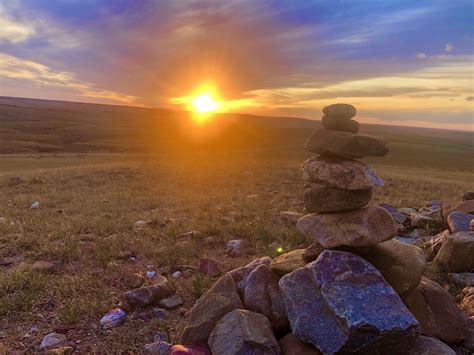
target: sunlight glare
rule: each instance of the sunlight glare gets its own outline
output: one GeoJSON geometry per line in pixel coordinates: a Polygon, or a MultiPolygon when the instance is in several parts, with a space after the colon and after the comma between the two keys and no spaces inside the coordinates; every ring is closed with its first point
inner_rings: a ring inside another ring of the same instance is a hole
{"type": "Polygon", "coordinates": [[[218,108],[219,104],[218,103],[213,97],[212,95],[208,93],[204,93],[193,98],[192,103],[193,106],[195,111],[199,113],[206,113],[214,111],[218,108]]]}

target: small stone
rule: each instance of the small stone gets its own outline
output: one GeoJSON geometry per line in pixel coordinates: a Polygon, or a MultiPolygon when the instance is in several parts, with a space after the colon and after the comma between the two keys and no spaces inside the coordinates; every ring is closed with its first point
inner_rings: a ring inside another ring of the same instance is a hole
{"type": "Polygon", "coordinates": [[[108,329],[116,327],[122,324],[125,320],[126,315],[125,311],[119,308],[115,308],[103,316],[100,321],[100,325],[105,329],[108,329]]]}
{"type": "Polygon", "coordinates": [[[474,200],[474,191],[468,191],[464,193],[462,199],[463,201],[474,200]]]}
{"type": "Polygon", "coordinates": [[[235,239],[233,240],[229,240],[226,245],[226,248],[229,249],[237,249],[239,250],[244,248],[246,244],[245,240],[241,239],[235,239]]]}
{"type": "Polygon", "coordinates": [[[182,305],[183,303],[182,299],[177,295],[173,295],[173,296],[163,299],[157,303],[162,307],[168,309],[173,309],[178,307],[182,305]]]}
{"type": "Polygon", "coordinates": [[[133,309],[145,306],[159,301],[164,298],[168,297],[172,292],[167,283],[162,281],[161,283],[143,287],[123,293],[122,298],[129,306],[133,309]]]}
{"type": "Polygon", "coordinates": [[[323,128],[315,132],[306,142],[305,149],[311,152],[322,155],[330,155],[346,159],[357,159],[369,156],[385,156],[388,152],[387,143],[384,138],[360,134],[355,134],[347,132],[327,130],[323,128]]]}
{"type": "Polygon", "coordinates": [[[447,218],[447,222],[451,233],[455,233],[463,231],[470,231],[470,224],[474,219],[474,215],[456,211],[452,212],[447,218]]]}
{"type": "Polygon", "coordinates": [[[303,199],[306,210],[311,213],[321,213],[338,212],[364,208],[370,200],[372,196],[372,189],[356,190],[351,190],[328,187],[322,187],[320,188],[311,188],[304,191],[303,199]]]}
{"type": "Polygon", "coordinates": [[[474,273],[449,273],[447,276],[449,281],[459,287],[474,286],[474,273]]]}
{"type": "Polygon", "coordinates": [[[341,352],[388,353],[395,343],[400,353],[411,346],[419,331],[419,324],[402,303],[398,295],[387,283],[377,269],[359,256],[346,252],[325,250],[317,259],[304,267],[282,277],[279,284],[286,306],[293,334],[300,340],[311,343],[326,355],[341,352]]]}
{"type": "Polygon", "coordinates": [[[294,334],[290,333],[284,337],[279,341],[280,351],[281,351],[280,355],[321,355],[322,353],[317,349],[313,346],[309,344],[301,342],[294,334]]]}
{"type": "Polygon", "coordinates": [[[181,271],[176,271],[171,274],[172,278],[176,280],[180,278],[183,275],[181,271]]]}
{"type": "Polygon", "coordinates": [[[133,224],[132,228],[135,233],[139,233],[150,229],[152,222],[151,220],[146,221],[144,220],[138,220],[133,224]]]}
{"type": "Polygon", "coordinates": [[[355,107],[349,104],[341,103],[337,103],[324,107],[322,111],[325,115],[342,119],[349,119],[355,116],[357,112],[355,107]]]}
{"type": "Polygon", "coordinates": [[[383,242],[392,238],[396,235],[397,228],[396,224],[388,212],[382,208],[378,207],[367,207],[362,209],[343,212],[323,214],[310,214],[303,217],[297,222],[297,228],[306,238],[311,243],[318,242],[323,248],[332,248],[340,246],[353,246],[353,247],[374,245],[383,242]]]}
{"type": "Polygon", "coordinates": [[[474,232],[459,232],[446,236],[446,237],[434,261],[444,270],[452,272],[467,272],[474,269],[474,232]]]}
{"type": "Polygon", "coordinates": [[[344,131],[344,132],[357,133],[359,130],[359,124],[357,121],[350,119],[343,119],[326,115],[322,117],[322,126],[326,129],[331,130],[344,131]]]}
{"type": "Polygon", "coordinates": [[[123,276],[123,281],[129,288],[134,289],[141,287],[145,281],[144,277],[141,275],[137,273],[132,273],[134,274],[127,274],[123,276]]]}
{"type": "Polygon", "coordinates": [[[37,201],[33,202],[30,206],[30,209],[37,209],[41,206],[40,205],[39,201],[37,201]]]}
{"type": "Polygon", "coordinates": [[[32,269],[39,272],[44,273],[53,273],[56,269],[56,265],[50,262],[46,261],[37,261],[32,265],[32,269]]]}
{"type": "Polygon", "coordinates": [[[154,317],[158,319],[159,320],[164,320],[170,317],[170,312],[164,309],[158,308],[154,308],[153,311],[154,317]]]}
{"type": "Polygon", "coordinates": [[[67,336],[63,334],[55,333],[50,333],[44,337],[39,347],[39,350],[47,350],[51,348],[60,346],[64,345],[67,341],[67,336]]]}
{"type": "Polygon", "coordinates": [[[384,182],[371,167],[361,162],[353,160],[344,160],[335,158],[319,157],[312,157],[304,162],[301,167],[302,178],[306,181],[340,189],[359,190],[370,189],[379,186],[383,186],[384,182]]]}
{"type": "Polygon", "coordinates": [[[166,341],[155,341],[155,342],[147,344],[144,345],[144,352],[145,354],[154,355],[168,355],[170,352],[172,345],[166,341]]]}
{"type": "Polygon", "coordinates": [[[291,223],[296,223],[298,219],[302,217],[303,215],[304,214],[293,211],[281,211],[280,214],[280,218],[285,221],[291,223]]]}
{"type": "Polygon", "coordinates": [[[200,260],[199,266],[199,270],[203,273],[211,277],[215,277],[221,275],[223,272],[223,264],[213,259],[207,258],[205,258],[200,260]]]}
{"type": "Polygon", "coordinates": [[[280,277],[293,271],[306,265],[306,263],[302,257],[305,252],[305,249],[298,249],[280,255],[274,259],[272,261],[270,265],[270,269],[276,274],[280,276],[280,277]]]}
{"type": "Polygon", "coordinates": [[[321,253],[325,250],[319,243],[312,243],[309,247],[305,249],[304,253],[302,255],[302,259],[307,263],[311,262],[317,259],[321,253]]]}
{"type": "Polygon", "coordinates": [[[415,340],[414,344],[407,353],[409,355],[456,355],[456,352],[447,345],[437,339],[419,335],[415,340]]]}
{"type": "Polygon", "coordinates": [[[403,301],[412,314],[416,317],[421,326],[421,333],[425,335],[435,337],[447,343],[451,343],[458,342],[466,338],[466,321],[461,311],[458,307],[453,297],[443,288],[437,283],[423,276],[419,286],[402,296],[403,301]]]}
{"type": "Polygon", "coordinates": [[[7,218],[2,216],[1,218],[0,216],[0,224],[6,224],[8,223],[8,219],[7,218]]]}
{"type": "Polygon", "coordinates": [[[213,330],[209,337],[208,343],[213,354],[239,355],[242,354],[252,354],[279,355],[280,351],[278,343],[272,331],[269,320],[264,316],[258,313],[253,312],[246,310],[238,309],[230,312],[221,318],[213,330]]]}
{"type": "Polygon", "coordinates": [[[166,341],[166,342],[170,340],[169,339],[167,333],[162,331],[160,331],[154,335],[153,341],[155,342],[166,341]]]}

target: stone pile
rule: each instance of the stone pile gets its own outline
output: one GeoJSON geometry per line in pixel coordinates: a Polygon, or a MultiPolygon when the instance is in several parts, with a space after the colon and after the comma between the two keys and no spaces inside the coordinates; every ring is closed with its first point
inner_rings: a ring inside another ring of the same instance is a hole
{"type": "Polygon", "coordinates": [[[388,150],[384,139],[358,133],[359,125],[353,118],[357,111],[352,105],[336,104],[324,108],[323,127],[308,140],[306,148],[317,155],[304,162],[301,169],[305,181],[304,204],[308,213],[297,220],[297,228],[307,239],[308,248],[290,251],[274,259],[263,257],[224,275],[196,303],[189,315],[189,322],[182,335],[181,343],[191,347],[209,350],[198,354],[236,355],[241,354],[312,354],[357,353],[390,354],[455,354],[447,344],[463,342],[468,335],[466,318],[449,293],[435,282],[423,277],[426,267],[425,255],[422,248],[395,240],[398,225],[386,208],[366,205],[370,202],[373,188],[384,185],[383,181],[371,167],[356,159],[366,156],[384,156],[388,150]]]}

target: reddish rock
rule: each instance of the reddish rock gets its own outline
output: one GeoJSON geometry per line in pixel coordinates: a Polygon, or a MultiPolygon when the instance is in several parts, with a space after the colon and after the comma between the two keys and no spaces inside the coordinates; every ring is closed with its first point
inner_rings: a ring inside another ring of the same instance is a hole
{"type": "Polygon", "coordinates": [[[212,355],[209,349],[205,347],[201,346],[193,346],[193,347],[176,344],[178,345],[173,345],[170,350],[169,355],[212,355]]]}
{"type": "Polygon", "coordinates": [[[446,204],[445,203],[442,207],[442,217],[446,219],[449,215],[451,213],[455,211],[472,214],[474,214],[474,200],[468,200],[466,201],[457,202],[446,204]]]}
{"type": "Polygon", "coordinates": [[[223,264],[220,262],[213,259],[207,258],[200,260],[199,269],[201,272],[211,277],[215,277],[221,275],[223,272],[223,264]]]}
{"type": "Polygon", "coordinates": [[[320,351],[310,344],[304,343],[299,340],[294,334],[290,333],[284,337],[279,341],[280,350],[282,355],[319,355],[323,354],[320,351]]]}
{"type": "Polygon", "coordinates": [[[166,282],[156,284],[152,285],[143,287],[123,293],[122,298],[127,305],[132,308],[132,309],[149,305],[159,301],[171,295],[172,291],[169,287],[166,282]]]}
{"type": "Polygon", "coordinates": [[[404,303],[420,323],[422,334],[439,339],[447,343],[453,343],[461,341],[467,336],[466,323],[466,319],[451,295],[437,283],[425,277],[423,277],[419,286],[413,290],[402,296],[404,303]]]}
{"type": "Polygon", "coordinates": [[[451,272],[468,272],[474,269],[474,232],[459,232],[457,233],[446,236],[438,253],[434,261],[444,270],[451,272]]]}

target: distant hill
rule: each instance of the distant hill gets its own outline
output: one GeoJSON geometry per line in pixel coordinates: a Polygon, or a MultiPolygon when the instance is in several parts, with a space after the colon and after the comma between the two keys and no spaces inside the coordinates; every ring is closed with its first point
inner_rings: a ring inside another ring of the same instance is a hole
{"type": "MultiPolygon", "coordinates": [[[[0,154],[40,153],[155,152],[231,151],[271,149],[275,147],[291,147],[302,152],[302,145],[315,129],[320,128],[320,121],[282,117],[268,117],[240,114],[217,114],[214,120],[202,128],[193,123],[191,117],[192,113],[184,111],[44,100],[22,98],[0,97],[0,154]]],[[[423,165],[437,167],[448,166],[463,170],[472,170],[474,133],[468,132],[361,124],[361,132],[384,136],[389,141],[390,153],[383,161],[385,164],[418,166],[423,165]]]]}

